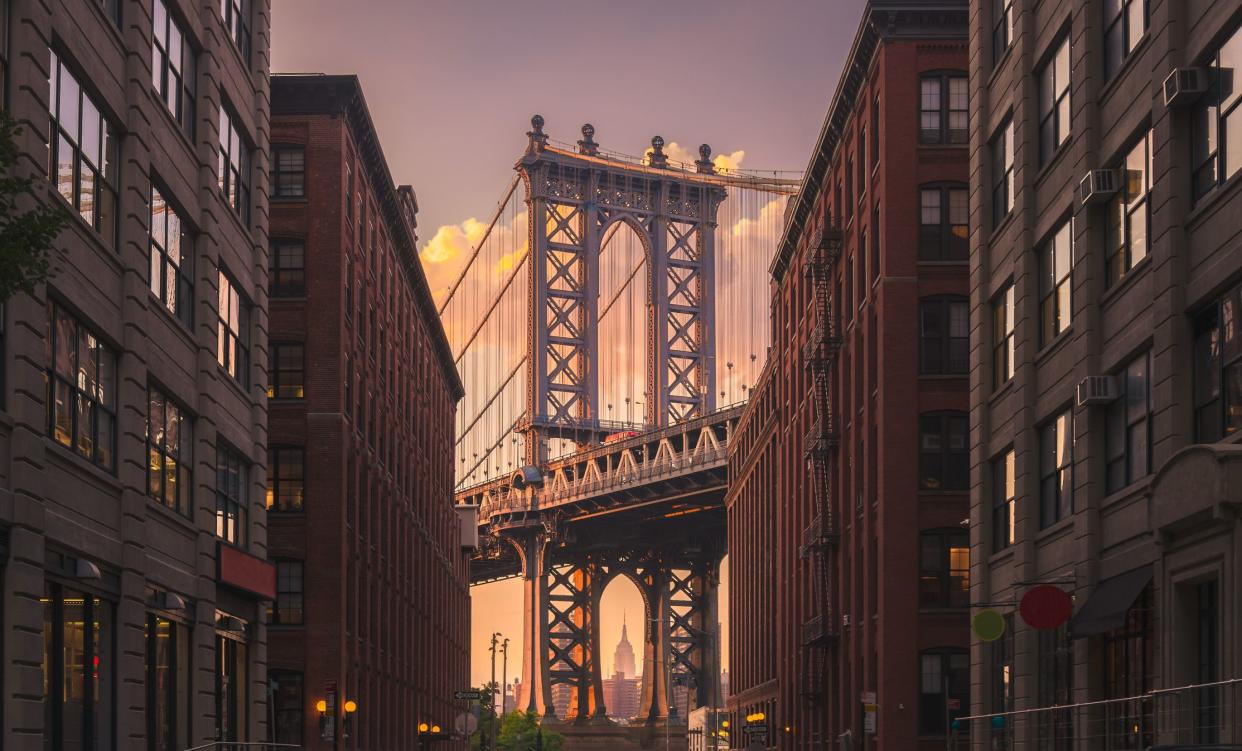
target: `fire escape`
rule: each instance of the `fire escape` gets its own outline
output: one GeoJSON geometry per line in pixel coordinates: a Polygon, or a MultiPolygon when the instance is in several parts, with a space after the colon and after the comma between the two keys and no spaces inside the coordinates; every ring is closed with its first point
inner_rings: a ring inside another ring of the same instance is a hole
{"type": "Polygon", "coordinates": [[[811,377],[815,419],[804,439],[804,450],[814,502],[814,517],[802,534],[801,556],[809,561],[813,601],[817,612],[802,625],[803,675],[802,691],[806,699],[816,705],[823,704],[829,649],[838,636],[838,625],[833,608],[834,555],[838,532],[830,495],[833,487],[832,467],[838,442],[837,427],[831,401],[831,374],[841,343],[834,303],[830,298],[830,278],[842,251],[843,232],[827,211],[804,257],[803,272],[810,282],[815,324],[803,350],[803,361],[811,377]]]}

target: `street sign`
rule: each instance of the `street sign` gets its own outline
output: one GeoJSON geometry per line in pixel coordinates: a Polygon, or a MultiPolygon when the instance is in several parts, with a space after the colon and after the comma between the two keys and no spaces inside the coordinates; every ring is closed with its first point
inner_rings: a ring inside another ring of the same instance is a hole
{"type": "Polygon", "coordinates": [[[876,734],[877,722],[878,705],[874,703],[866,703],[863,705],[864,713],[864,733],[872,735],[876,734]]]}
{"type": "Polygon", "coordinates": [[[960,711],[962,707],[962,703],[960,698],[951,698],[948,702],[948,709],[951,711],[960,711]]]}
{"type": "Polygon", "coordinates": [[[461,736],[468,736],[474,733],[478,726],[478,717],[472,712],[462,712],[456,719],[454,725],[457,734],[461,736]]]}
{"type": "Polygon", "coordinates": [[[481,692],[476,689],[472,689],[468,690],[460,690],[455,692],[454,696],[456,700],[471,701],[479,701],[481,698],[481,692]]]}

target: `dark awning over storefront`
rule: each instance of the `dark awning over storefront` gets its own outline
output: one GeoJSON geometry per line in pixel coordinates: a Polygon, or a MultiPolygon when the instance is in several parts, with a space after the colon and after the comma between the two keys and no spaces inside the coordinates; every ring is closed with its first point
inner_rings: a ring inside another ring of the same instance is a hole
{"type": "Polygon", "coordinates": [[[1081,638],[1095,635],[1120,628],[1125,624],[1127,613],[1152,578],[1153,572],[1150,564],[1120,575],[1103,580],[1099,583],[1090,597],[1071,621],[1070,630],[1072,638],[1081,638]]]}

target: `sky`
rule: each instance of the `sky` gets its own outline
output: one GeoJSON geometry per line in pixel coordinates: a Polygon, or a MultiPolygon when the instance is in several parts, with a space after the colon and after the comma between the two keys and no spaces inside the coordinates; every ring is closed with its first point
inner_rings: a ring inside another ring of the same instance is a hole
{"type": "MultiPolygon", "coordinates": [[[[857,27],[863,0],[445,0],[273,0],[272,72],[358,74],[395,182],[414,186],[418,199],[420,248],[472,220],[485,221],[498,202],[525,145],[531,114],[544,115],[546,132],[556,140],[576,142],[582,123],[592,122],[602,148],[640,155],[656,134],[691,151],[704,141],[745,169],[802,170],[806,166],[857,27]]],[[[487,639],[495,629],[510,637],[510,677],[520,670],[522,605],[520,583],[513,580],[473,589],[472,679],[476,686],[491,677],[487,639]]],[[[631,625],[630,639],[639,653],[641,636],[632,626],[643,617],[637,591],[615,583],[606,594],[602,622],[603,668],[610,673],[623,612],[631,625]]]]}

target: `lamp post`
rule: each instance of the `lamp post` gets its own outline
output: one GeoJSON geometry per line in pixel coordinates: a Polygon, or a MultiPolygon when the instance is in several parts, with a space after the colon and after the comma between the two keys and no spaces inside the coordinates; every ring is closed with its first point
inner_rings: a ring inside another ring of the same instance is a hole
{"type": "Polygon", "coordinates": [[[500,714],[502,718],[506,714],[507,710],[507,648],[510,640],[505,638],[501,646],[501,651],[503,656],[502,665],[502,682],[500,687],[501,703],[500,714]]]}
{"type": "Polygon", "coordinates": [[[494,632],[491,637],[490,641],[491,663],[491,675],[490,688],[492,692],[489,709],[489,714],[492,720],[490,724],[490,733],[486,734],[489,740],[487,747],[493,749],[495,748],[496,730],[495,723],[496,713],[495,705],[496,675],[496,655],[499,638],[504,635],[500,632],[494,632]]]}

